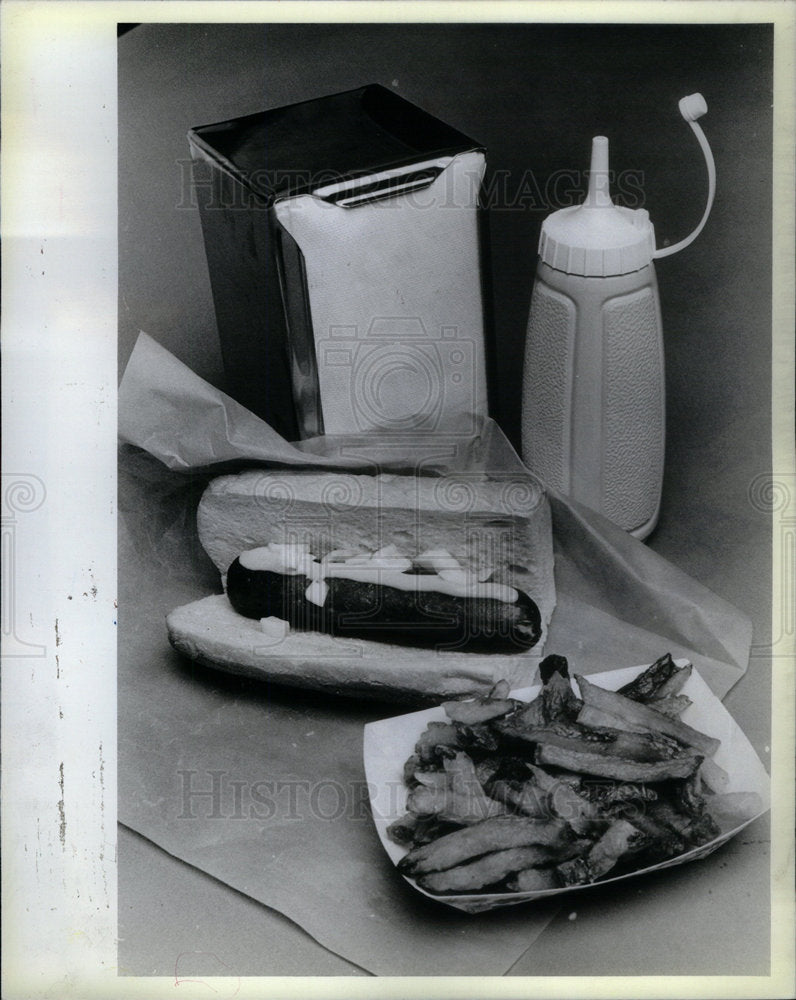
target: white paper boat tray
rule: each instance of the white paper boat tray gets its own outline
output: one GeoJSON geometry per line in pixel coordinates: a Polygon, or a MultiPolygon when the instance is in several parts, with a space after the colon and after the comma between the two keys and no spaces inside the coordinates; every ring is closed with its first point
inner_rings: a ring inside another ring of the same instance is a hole
{"type": "MultiPolygon", "coordinates": [[[[722,741],[714,760],[730,777],[725,792],[753,792],[760,796],[762,808],[755,814],[706,844],[660,863],[626,874],[600,881],[600,885],[617,882],[706,857],[767,811],[770,805],[770,779],[762,763],[745,735],[697,671],[693,670],[682,692],[693,701],[681,717],[687,724],[722,741]]],[[[403,765],[413,752],[418,738],[429,722],[446,719],[443,707],[438,707],[397,716],[364,726],[364,761],[373,817],[378,835],[394,865],[407,853],[407,848],[388,839],[387,829],[391,823],[404,815],[408,790],[403,783],[403,765]]],[[[472,913],[585,891],[592,887],[588,885],[521,893],[514,892],[437,895],[426,892],[411,879],[404,877],[417,891],[449,906],[472,913]]],[[[637,666],[588,676],[589,681],[610,690],[616,690],[631,680],[646,667],[637,666]]],[[[533,699],[539,691],[539,685],[511,692],[513,697],[526,701],[533,699]]],[[[677,660],[679,666],[685,665],[687,661],[677,660]]]]}

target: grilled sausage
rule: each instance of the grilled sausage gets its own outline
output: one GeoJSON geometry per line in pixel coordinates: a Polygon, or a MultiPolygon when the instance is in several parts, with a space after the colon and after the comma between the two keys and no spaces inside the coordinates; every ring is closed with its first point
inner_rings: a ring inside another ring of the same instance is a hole
{"type": "Polygon", "coordinates": [[[495,587],[498,592],[508,592],[515,600],[504,600],[493,597],[465,596],[428,589],[432,584],[420,574],[401,574],[407,580],[399,587],[323,573],[283,572],[246,568],[237,557],[227,572],[227,594],[234,609],[245,617],[259,619],[273,616],[287,621],[294,629],[323,632],[335,636],[358,638],[429,648],[479,652],[514,653],[531,648],[541,636],[541,617],[538,607],[527,594],[504,587],[495,587]],[[313,599],[307,596],[314,583],[317,587],[313,599]]]}

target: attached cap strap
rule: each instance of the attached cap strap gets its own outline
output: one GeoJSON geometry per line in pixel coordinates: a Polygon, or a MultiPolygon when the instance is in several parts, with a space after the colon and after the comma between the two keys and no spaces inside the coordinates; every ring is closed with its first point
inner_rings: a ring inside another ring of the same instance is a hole
{"type": "Polygon", "coordinates": [[[683,118],[690,124],[703,152],[707,168],[709,185],[707,203],[701,221],[688,237],[673,245],[656,250],[652,257],[656,259],[672,255],[690,245],[702,231],[710,214],[715,196],[716,178],[715,164],[712,152],[702,129],[697,120],[707,113],[707,105],[701,94],[696,93],[680,99],[679,106],[683,118]]]}

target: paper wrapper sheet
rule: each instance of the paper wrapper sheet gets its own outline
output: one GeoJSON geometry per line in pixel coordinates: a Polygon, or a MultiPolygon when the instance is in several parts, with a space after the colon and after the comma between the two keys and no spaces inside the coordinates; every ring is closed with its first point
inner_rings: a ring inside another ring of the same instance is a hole
{"type": "MultiPolygon", "coordinates": [[[[121,448],[119,468],[119,820],[172,854],[290,917],[328,948],[376,974],[491,975],[504,973],[539,935],[558,907],[546,902],[494,914],[464,915],[419,896],[393,869],[380,844],[369,813],[361,753],[363,724],[395,715],[395,706],[341,699],[225,675],[187,663],[168,646],[164,617],[175,607],[220,590],[217,572],[197,541],[195,511],[200,495],[214,473],[237,465],[266,463],[335,468],[410,468],[418,450],[407,443],[362,442],[318,440],[292,444],[194,374],[143,334],[124,375],[119,398],[121,448]]],[[[575,669],[585,674],[651,661],[666,651],[692,661],[715,694],[722,697],[746,669],[752,628],[745,616],[604,519],[561,498],[552,497],[558,597],[546,648],[569,657],[575,669]]],[[[506,470],[523,468],[497,426],[487,421],[477,439],[430,443],[425,466],[477,471],[495,463],[506,470]]]]}

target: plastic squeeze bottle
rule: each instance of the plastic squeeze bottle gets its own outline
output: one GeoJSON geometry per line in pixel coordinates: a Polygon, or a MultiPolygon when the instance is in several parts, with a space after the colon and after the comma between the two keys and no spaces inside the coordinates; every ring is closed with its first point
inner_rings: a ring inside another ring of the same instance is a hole
{"type": "Polygon", "coordinates": [[[709,184],[707,205],[699,225],[684,241],[656,251],[654,230],[647,211],[614,206],[610,195],[608,138],[593,138],[587,198],[581,205],[556,211],[544,220],[539,245],[539,260],[530,309],[523,378],[522,449],[524,462],[551,487],[600,512],[636,537],[645,538],[658,520],[664,464],[665,420],[664,367],[660,305],[653,259],[673,254],[689,245],[701,231],[709,215],[715,192],[715,167],[709,145],[697,121],[708,109],[700,93],[681,99],[679,109],[699,140],[707,164],[709,184]]]}

